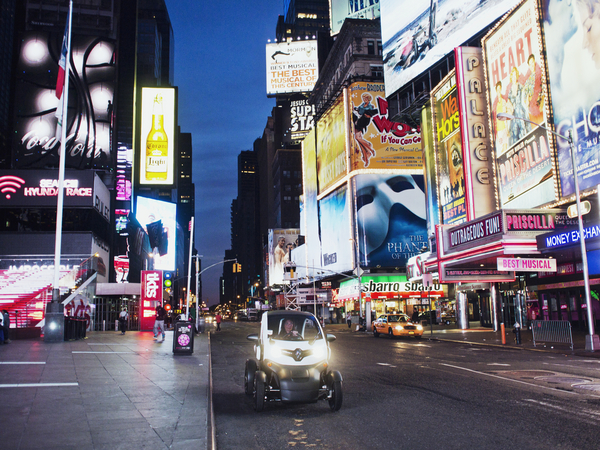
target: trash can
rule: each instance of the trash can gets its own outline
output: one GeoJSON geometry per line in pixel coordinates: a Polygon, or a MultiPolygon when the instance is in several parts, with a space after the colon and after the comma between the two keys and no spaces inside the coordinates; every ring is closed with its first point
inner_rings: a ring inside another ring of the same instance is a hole
{"type": "Polygon", "coordinates": [[[188,321],[177,321],[174,325],[173,348],[173,354],[193,354],[193,349],[194,339],[193,324],[188,321]]]}

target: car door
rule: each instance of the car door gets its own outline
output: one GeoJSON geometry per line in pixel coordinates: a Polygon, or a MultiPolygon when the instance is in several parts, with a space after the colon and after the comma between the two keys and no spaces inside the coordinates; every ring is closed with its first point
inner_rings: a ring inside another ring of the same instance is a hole
{"type": "Polygon", "coordinates": [[[387,333],[387,327],[386,329],[387,321],[387,315],[382,315],[378,320],[377,328],[377,332],[380,333],[387,333]]]}

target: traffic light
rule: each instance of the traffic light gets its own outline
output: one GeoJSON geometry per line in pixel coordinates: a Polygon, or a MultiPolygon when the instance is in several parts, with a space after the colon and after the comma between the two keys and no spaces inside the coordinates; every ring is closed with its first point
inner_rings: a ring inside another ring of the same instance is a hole
{"type": "Polygon", "coordinates": [[[238,263],[237,266],[237,272],[241,272],[240,273],[242,272],[242,267],[241,263],[238,263]]]}
{"type": "Polygon", "coordinates": [[[168,290],[171,288],[172,284],[172,274],[169,272],[164,272],[163,281],[163,287],[168,290]]]}
{"type": "Polygon", "coordinates": [[[233,266],[233,270],[232,268],[233,273],[240,273],[242,270],[242,265],[239,263],[234,263],[233,266]]]}

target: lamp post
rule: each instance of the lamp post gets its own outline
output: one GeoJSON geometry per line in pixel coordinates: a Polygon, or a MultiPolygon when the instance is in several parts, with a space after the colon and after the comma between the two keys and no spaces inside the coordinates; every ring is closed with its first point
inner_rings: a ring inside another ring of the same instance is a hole
{"type": "Polygon", "coordinates": [[[591,301],[589,277],[586,246],[585,242],[580,195],[573,139],[571,130],[569,130],[568,137],[555,132],[550,129],[529,120],[505,113],[497,113],[497,120],[521,120],[539,127],[562,139],[566,140],[569,144],[573,169],[577,209],[579,232],[579,236],[582,260],[584,283],[589,334],[586,337],[585,349],[588,351],[594,351],[600,348],[600,341],[599,336],[595,334],[591,301]]]}

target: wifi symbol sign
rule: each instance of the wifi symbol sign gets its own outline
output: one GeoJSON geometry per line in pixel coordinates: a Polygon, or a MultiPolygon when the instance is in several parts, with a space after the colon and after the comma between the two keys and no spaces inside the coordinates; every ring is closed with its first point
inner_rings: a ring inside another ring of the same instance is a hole
{"type": "Polygon", "coordinates": [[[10,199],[12,194],[16,193],[16,189],[20,188],[25,182],[22,178],[15,176],[10,175],[0,176],[0,192],[6,195],[6,199],[10,199]]]}

